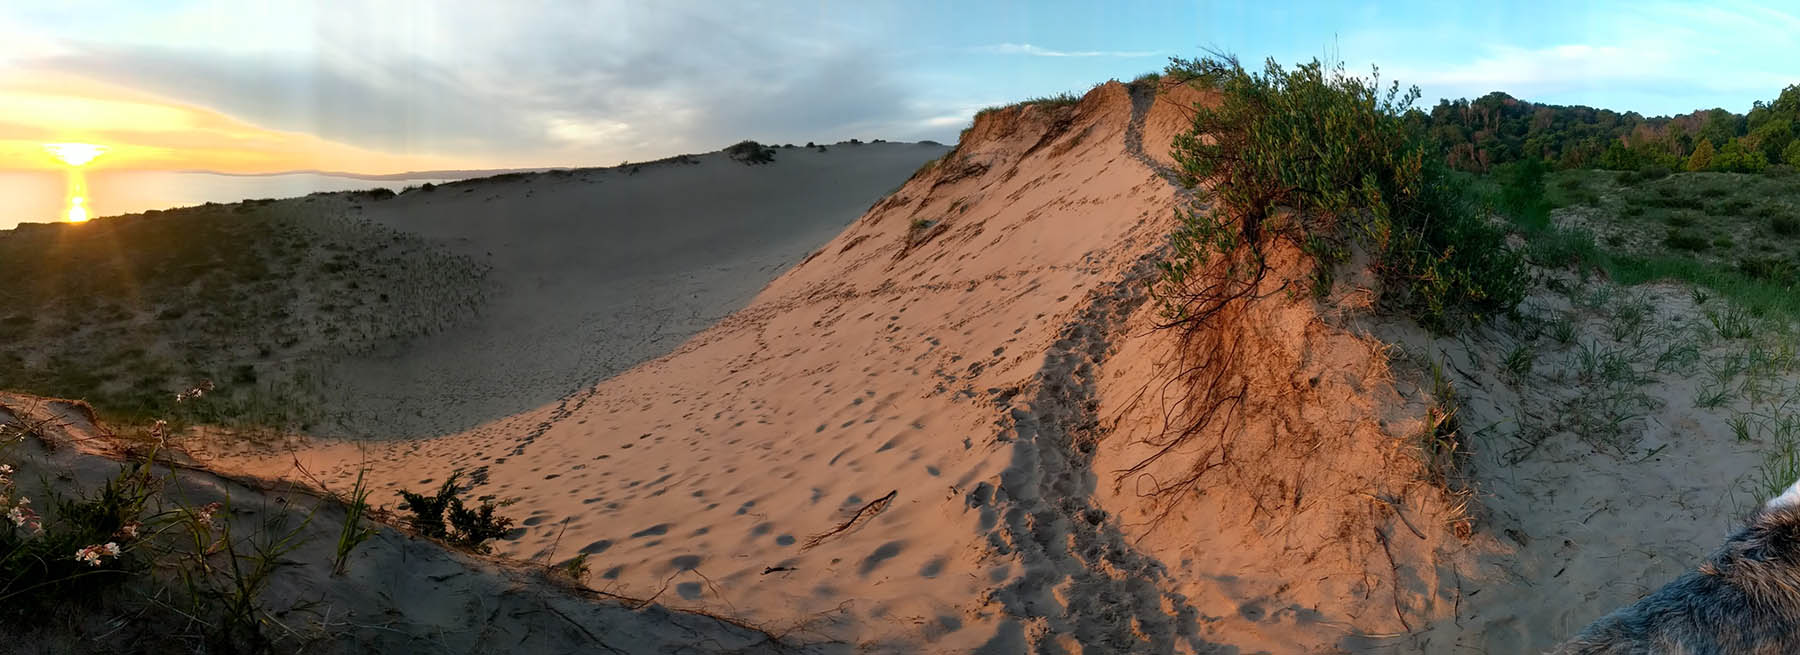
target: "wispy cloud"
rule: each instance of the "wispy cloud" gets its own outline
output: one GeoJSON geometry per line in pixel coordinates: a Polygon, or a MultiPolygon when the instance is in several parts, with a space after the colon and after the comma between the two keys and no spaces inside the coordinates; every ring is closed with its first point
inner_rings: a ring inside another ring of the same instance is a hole
{"type": "Polygon", "coordinates": [[[1157,57],[1163,54],[1156,51],[1077,51],[1049,49],[1026,43],[1001,43],[976,47],[975,51],[987,54],[1010,55],[1021,55],[1041,57],[1074,57],[1083,58],[1092,57],[1134,58],[1157,57]]]}

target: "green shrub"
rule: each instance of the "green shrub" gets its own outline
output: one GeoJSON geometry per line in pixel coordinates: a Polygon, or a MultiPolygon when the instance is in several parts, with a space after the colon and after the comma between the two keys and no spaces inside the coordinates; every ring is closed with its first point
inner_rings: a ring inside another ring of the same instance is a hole
{"type": "Polygon", "coordinates": [[[1664,245],[1671,249],[1698,252],[1707,250],[1711,245],[1706,238],[1681,230],[1670,230],[1664,240],[1664,245]]]}
{"type": "Polygon", "coordinates": [[[1531,261],[1545,267],[1559,268],[1573,266],[1587,266],[1600,261],[1600,251],[1591,233],[1578,229],[1553,229],[1532,236],[1527,241],[1526,249],[1527,255],[1531,261]]]}
{"type": "Polygon", "coordinates": [[[1781,215],[1776,215],[1770,218],[1770,228],[1775,234],[1783,236],[1793,236],[1800,233],[1800,221],[1793,216],[1781,215]]]}
{"type": "Polygon", "coordinates": [[[1725,198],[1711,204],[1708,208],[1709,213],[1722,216],[1734,216],[1746,214],[1752,204],[1747,198],[1725,198]]]}
{"type": "Polygon", "coordinates": [[[749,165],[763,164],[773,162],[775,153],[774,149],[766,147],[757,142],[750,140],[746,140],[737,143],[725,149],[726,154],[733,160],[749,165]]]}
{"type": "Polygon", "coordinates": [[[444,514],[457,493],[455,485],[458,474],[453,474],[445,480],[434,495],[427,496],[404,490],[398,492],[404,502],[402,509],[410,510],[409,524],[420,534],[427,537],[442,538],[446,536],[446,529],[444,523],[444,514]]]}
{"type": "Polygon", "coordinates": [[[494,516],[499,505],[489,501],[483,501],[478,508],[468,509],[459,499],[452,502],[449,512],[453,543],[480,552],[485,552],[489,549],[485,542],[502,537],[512,528],[512,518],[494,516]]]}
{"type": "Polygon", "coordinates": [[[1758,280],[1781,283],[1791,283],[1795,280],[1796,267],[1792,260],[1781,258],[1768,257],[1764,258],[1748,257],[1739,260],[1738,269],[1744,275],[1758,280]]]}
{"type": "Polygon", "coordinates": [[[487,552],[489,548],[486,542],[504,535],[512,528],[513,519],[494,515],[499,505],[491,501],[484,501],[474,509],[469,509],[458,495],[461,491],[456,484],[460,476],[460,472],[450,475],[431,497],[404,490],[398,492],[405,502],[403,507],[412,513],[409,522],[421,535],[445,540],[452,544],[477,552],[487,552]],[[445,523],[447,513],[449,521],[448,527],[445,523]]]}
{"type": "Polygon", "coordinates": [[[1549,169],[1545,163],[1535,157],[1496,167],[1496,174],[1501,186],[1499,208],[1504,212],[1529,235],[1542,231],[1550,226],[1549,214],[1551,206],[1544,193],[1544,180],[1549,169]]]}
{"type": "Polygon", "coordinates": [[[1275,241],[1291,242],[1315,258],[1318,282],[1329,282],[1332,270],[1346,259],[1352,243],[1369,249],[1382,282],[1382,303],[1437,329],[1511,309],[1522,298],[1526,284],[1522,257],[1504,245],[1505,234],[1472,202],[1466,184],[1453,176],[1420,132],[1407,126],[1400,116],[1420,96],[1416,87],[1403,94],[1397,83],[1382,91],[1378,78],[1366,80],[1312,61],[1288,71],[1270,59],[1260,73],[1245,70],[1234,57],[1218,55],[1195,60],[1173,60],[1166,74],[1182,79],[1199,79],[1222,92],[1218,106],[1196,108],[1190,130],[1174,138],[1173,152],[1185,181],[1200,188],[1200,203],[1182,214],[1182,224],[1172,236],[1174,253],[1163,265],[1157,292],[1170,325],[1200,321],[1245,293],[1252,293],[1267,268],[1263,252],[1275,241]],[[1211,264],[1228,278],[1223,284],[1199,272],[1211,264]]]}

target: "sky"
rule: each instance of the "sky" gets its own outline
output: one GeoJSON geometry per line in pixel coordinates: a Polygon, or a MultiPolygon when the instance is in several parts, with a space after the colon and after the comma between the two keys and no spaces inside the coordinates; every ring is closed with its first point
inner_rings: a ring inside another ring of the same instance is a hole
{"type": "Polygon", "coordinates": [[[833,142],[849,138],[953,142],[976,110],[1160,70],[1171,56],[1194,57],[1209,49],[1290,64],[1320,57],[1423,89],[1423,104],[1501,90],[1529,100],[1664,115],[1720,106],[1741,113],[1800,80],[1800,7],[1785,3],[1535,2],[953,2],[938,0],[745,2],[672,0],[603,2],[455,1],[208,2],[9,2],[0,8],[0,169],[48,169],[60,165],[40,148],[45,142],[94,142],[110,148],[91,168],[257,172],[312,169],[376,174],[416,170],[607,165],[717,149],[745,138],[771,143],[833,142]]]}

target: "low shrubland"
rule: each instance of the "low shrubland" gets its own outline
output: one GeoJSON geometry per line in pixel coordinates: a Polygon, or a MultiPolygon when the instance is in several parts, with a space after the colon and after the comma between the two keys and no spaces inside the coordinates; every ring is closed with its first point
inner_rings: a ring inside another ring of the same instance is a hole
{"type": "MultiPolygon", "coordinates": [[[[1793,377],[1800,369],[1800,293],[1800,196],[1782,170],[1767,170],[1757,174],[1712,171],[1707,163],[1697,171],[1576,169],[1545,173],[1545,164],[1529,160],[1494,167],[1492,200],[1526,241],[1533,264],[1578,273],[1578,287],[1553,284],[1608,327],[1607,339],[1590,338],[1576,346],[1580,394],[1558,414],[1564,426],[1606,450],[1623,453],[1629,443],[1624,427],[1668,401],[1644,390],[1667,376],[1698,381],[1693,410],[1718,414],[1737,441],[1761,450],[1761,463],[1741,479],[1738,490],[1757,500],[1778,494],[1800,474],[1800,424],[1786,411],[1800,400],[1800,385],[1793,377]],[[1631,287],[1655,281],[1686,284],[1695,316],[1665,316],[1653,322],[1642,301],[1616,302],[1606,297],[1639,298],[1631,287]]],[[[1567,319],[1553,324],[1556,341],[1566,347],[1579,340],[1567,319]]]]}
{"type": "Polygon", "coordinates": [[[1558,171],[1541,177],[1512,175],[1518,166],[1542,167],[1525,162],[1496,168],[1500,187],[1495,203],[1527,240],[1527,250],[1534,264],[1602,273],[1617,283],[1632,285],[1659,280],[1676,280],[1696,285],[1756,313],[1800,318],[1800,300],[1791,292],[1800,279],[1800,197],[1778,178],[1761,175],[1722,173],[1680,173],[1651,177],[1596,170],[1558,171]],[[1560,208],[1554,225],[1548,218],[1547,206],[1560,208]]]}
{"type": "Polygon", "coordinates": [[[0,337],[0,388],[88,401],[110,421],[142,425],[154,420],[306,428],[321,412],[311,400],[323,360],[372,348],[388,340],[428,333],[473,312],[480,300],[482,268],[469,259],[441,252],[416,239],[345,216],[324,204],[356,205],[371,194],[349,193],[275,202],[257,201],[152,212],[74,224],[24,225],[0,237],[0,337]],[[202,407],[176,404],[176,393],[207,381],[216,384],[215,401],[202,407]]]}

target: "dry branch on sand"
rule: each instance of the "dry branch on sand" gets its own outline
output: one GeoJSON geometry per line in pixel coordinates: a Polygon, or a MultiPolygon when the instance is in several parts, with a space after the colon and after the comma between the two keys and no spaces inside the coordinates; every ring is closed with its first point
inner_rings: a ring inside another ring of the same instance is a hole
{"type": "Polygon", "coordinates": [[[887,509],[897,495],[897,490],[892,490],[887,494],[862,506],[847,520],[830,530],[809,537],[801,549],[807,550],[817,546],[830,538],[845,532],[872,519],[877,515],[887,509]]]}

